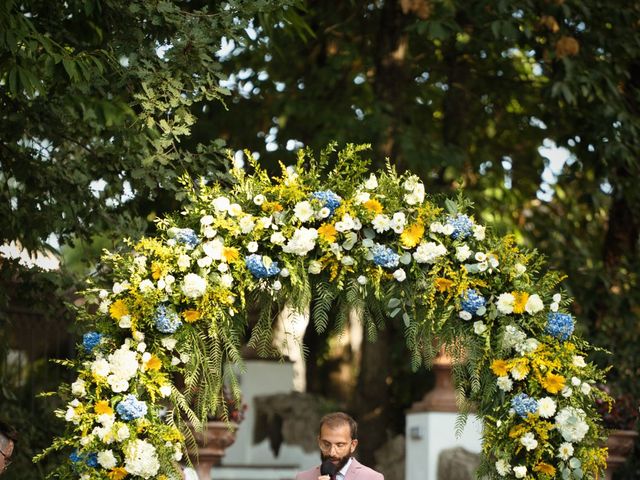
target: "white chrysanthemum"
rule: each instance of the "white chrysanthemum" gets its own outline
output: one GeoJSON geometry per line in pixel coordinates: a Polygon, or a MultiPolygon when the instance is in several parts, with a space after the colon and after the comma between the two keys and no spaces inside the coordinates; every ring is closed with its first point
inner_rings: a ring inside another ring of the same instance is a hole
{"type": "Polygon", "coordinates": [[[319,274],[322,270],[322,263],[316,260],[312,260],[314,261],[309,262],[308,268],[308,272],[311,274],[319,274]]]}
{"type": "Polygon", "coordinates": [[[71,384],[71,390],[73,395],[80,397],[82,397],[86,395],[86,387],[85,389],[86,384],[84,380],[78,378],[76,381],[71,384]]]}
{"type": "Polygon", "coordinates": [[[377,178],[375,174],[371,174],[367,180],[365,181],[364,186],[366,189],[370,190],[374,189],[378,187],[378,183],[377,178]]]}
{"type": "Polygon", "coordinates": [[[582,368],[586,367],[586,363],[583,356],[575,355],[572,359],[572,365],[578,368],[582,368]]]}
{"type": "Polygon", "coordinates": [[[125,463],[124,467],[126,471],[132,475],[137,475],[145,479],[151,478],[157,474],[160,467],[155,447],[151,444],[143,440],[136,439],[127,443],[124,449],[125,457],[125,463]]]}
{"type": "Polygon", "coordinates": [[[111,368],[109,362],[103,358],[99,358],[91,363],[90,369],[93,375],[104,378],[108,376],[111,368]]]}
{"type": "Polygon", "coordinates": [[[507,392],[511,391],[513,387],[513,383],[511,379],[507,376],[502,376],[497,378],[497,385],[500,390],[507,392]]]}
{"type": "Polygon", "coordinates": [[[223,260],[224,244],[220,239],[213,239],[213,240],[206,242],[202,244],[202,249],[206,255],[210,257],[214,260],[223,260]]]}
{"type": "Polygon", "coordinates": [[[463,262],[469,258],[471,256],[472,252],[468,245],[464,245],[456,247],[456,252],[455,256],[456,258],[459,262],[463,262]]]}
{"type": "Polygon", "coordinates": [[[379,214],[374,217],[372,221],[372,225],[374,229],[377,233],[383,233],[391,228],[391,221],[387,215],[379,214]]]}
{"type": "Polygon", "coordinates": [[[567,442],[563,442],[559,447],[557,456],[561,459],[565,461],[569,460],[574,453],[574,449],[572,444],[567,442]]]}
{"type": "Polygon", "coordinates": [[[248,215],[242,217],[239,221],[239,225],[242,233],[246,235],[252,232],[255,226],[255,222],[252,216],[248,215]]]}
{"type": "Polygon", "coordinates": [[[188,255],[182,254],[178,256],[177,264],[179,268],[184,270],[189,268],[191,264],[191,259],[188,255]]]}
{"type": "Polygon", "coordinates": [[[543,418],[551,418],[555,414],[557,406],[555,401],[549,397],[544,397],[538,400],[538,414],[543,418]]]}
{"type": "Polygon", "coordinates": [[[479,241],[483,241],[485,238],[485,227],[480,225],[474,225],[473,228],[473,235],[475,239],[479,241]]]}
{"type": "Polygon", "coordinates": [[[401,268],[396,270],[393,273],[393,277],[399,282],[401,282],[405,280],[406,278],[406,272],[404,271],[405,270],[401,268]]]}
{"type": "Polygon", "coordinates": [[[544,304],[538,294],[532,294],[528,299],[525,305],[525,311],[532,315],[541,311],[544,309],[544,304]]]}
{"type": "Polygon", "coordinates": [[[278,231],[279,232],[274,232],[270,237],[270,242],[276,245],[281,245],[285,243],[286,239],[282,233],[278,231]]]}
{"type": "Polygon", "coordinates": [[[527,467],[522,465],[518,465],[520,466],[513,467],[513,470],[516,478],[525,478],[527,474],[527,467]]]}
{"type": "Polygon", "coordinates": [[[504,460],[499,460],[495,463],[495,467],[497,472],[500,476],[505,476],[509,474],[511,470],[511,465],[510,467],[509,463],[504,460]]]}
{"type": "Polygon", "coordinates": [[[188,273],[184,278],[182,287],[182,291],[184,295],[188,298],[198,298],[202,296],[205,292],[207,287],[207,280],[194,273],[188,273]]]}
{"type": "Polygon", "coordinates": [[[422,242],[416,249],[413,255],[414,260],[419,263],[427,263],[432,264],[436,262],[438,258],[442,256],[447,254],[447,249],[443,245],[432,242],[422,242]]]}
{"type": "Polygon", "coordinates": [[[496,306],[498,311],[504,315],[507,315],[513,313],[514,306],[515,302],[515,297],[510,293],[503,293],[498,296],[496,306]]]}
{"type": "Polygon", "coordinates": [[[117,463],[116,459],[111,449],[107,450],[101,451],[97,453],[97,460],[100,465],[105,469],[111,469],[115,467],[117,463]]]}
{"type": "Polygon", "coordinates": [[[481,321],[477,321],[473,323],[474,333],[478,335],[482,335],[487,329],[487,326],[481,321]]]}
{"type": "Polygon", "coordinates": [[[530,432],[525,433],[520,439],[520,442],[525,448],[528,451],[534,450],[538,446],[538,442],[535,438],[534,434],[530,432]]]}
{"type": "Polygon", "coordinates": [[[309,220],[314,216],[315,212],[310,202],[308,201],[301,201],[296,204],[294,208],[294,213],[295,217],[303,223],[307,222],[309,220]]]}
{"type": "Polygon", "coordinates": [[[569,406],[560,410],[556,416],[556,425],[566,442],[576,442],[581,441],[589,430],[589,426],[586,421],[586,413],[581,409],[569,406]]]}
{"type": "Polygon", "coordinates": [[[318,236],[317,230],[313,228],[309,228],[301,227],[303,228],[296,229],[292,238],[282,248],[285,253],[289,253],[296,254],[300,256],[304,256],[310,251],[314,249],[316,244],[316,240],[318,236]]]}
{"type": "Polygon", "coordinates": [[[230,200],[226,197],[222,196],[215,199],[214,199],[212,203],[215,210],[220,213],[227,212],[228,209],[230,205],[230,200]]]}
{"type": "Polygon", "coordinates": [[[121,379],[129,380],[135,376],[139,367],[139,365],[136,352],[123,345],[108,357],[110,366],[110,370],[113,374],[121,379]]]}

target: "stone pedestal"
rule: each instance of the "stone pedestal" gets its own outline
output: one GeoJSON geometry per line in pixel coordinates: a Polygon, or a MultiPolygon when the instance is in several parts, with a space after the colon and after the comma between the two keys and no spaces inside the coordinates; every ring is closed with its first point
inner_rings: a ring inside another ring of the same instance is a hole
{"type": "Polygon", "coordinates": [[[634,445],[638,437],[638,432],[633,430],[611,430],[607,442],[608,454],[605,480],[611,480],[615,471],[622,465],[625,463],[629,456],[633,451],[634,445]]]}
{"type": "Polygon", "coordinates": [[[194,434],[198,447],[197,455],[191,457],[200,480],[207,480],[211,479],[211,471],[214,466],[220,465],[221,461],[225,454],[226,449],[234,443],[237,425],[233,424],[228,424],[221,421],[208,421],[204,432],[195,432],[194,434]]]}

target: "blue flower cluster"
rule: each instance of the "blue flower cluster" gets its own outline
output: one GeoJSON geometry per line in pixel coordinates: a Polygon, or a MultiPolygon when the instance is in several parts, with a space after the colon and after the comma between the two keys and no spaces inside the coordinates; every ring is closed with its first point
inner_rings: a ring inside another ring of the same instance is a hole
{"type": "Polygon", "coordinates": [[[102,334],[94,331],[93,332],[89,332],[83,335],[83,346],[86,352],[90,353],[100,342],[102,338],[102,334]]]}
{"type": "Polygon", "coordinates": [[[138,400],[135,395],[129,394],[121,401],[116,406],[116,411],[123,420],[128,421],[142,417],[147,414],[147,407],[146,402],[138,400]]]}
{"type": "Polygon", "coordinates": [[[463,214],[459,214],[454,217],[452,216],[447,216],[447,224],[453,226],[454,230],[451,236],[454,239],[463,239],[467,237],[471,234],[473,226],[474,225],[472,221],[467,215],[463,214]]]}
{"type": "Polygon", "coordinates": [[[476,314],[479,308],[486,306],[486,299],[475,290],[473,289],[468,289],[462,297],[461,304],[462,309],[472,314],[476,314]]]}
{"type": "Polygon", "coordinates": [[[371,253],[373,254],[373,260],[375,264],[387,268],[394,268],[398,266],[400,257],[395,251],[388,247],[384,245],[376,243],[371,249],[371,253]]]}
{"type": "Polygon", "coordinates": [[[158,306],[156,311],[155,324],[157,330],[163,333],[170,334],[174,333],[182,324],[177,313],[172,309],[162,304],[158,306]]]}
{"type": "Polygon", "coordinates": [[[182,243],[186,245],[190,248],[193,248],[199,244],[199,240],[197,235],[193,229],[187,228],[183,228],[179,229],[175,228],[173,232],[174,237],[177,242],[182,243]]]}
{"type": "Polygon", "coordinates": [[[98,467],[98,461],[96,453],[90,453],[86,455],[80,454],[76,449],[69,455],[69,459],[74,463],[76,463],[84,461],[89,467],[96,468],[98,467]]]}
{"type": "Polygon", "coordinates": [[[280,272],[280,269],[277,262],[272,262],[268,268],[264,265],[263,261],[261,256],[257,254],[252,254],[247,256],[245,260],[245,264],[254,277],[259,278],[265,278],[270,277],[276,275],[280,272]]]}
{"type": "Polygon", "coordinates": [[[571,315],[562,313],[552,312],[548,314],[546,329],[547,333],[563,341],[567,340],[573,332],[574,328],[574,321],[571,315]]]}
{"type": "Polygon", "coordinates": [[[341,205],[342,199],[337,194],[330,190],[326,190],[324,191],[317,191],[311,194],[312,197],[319,200],[323,202],[323,206],[329,208],[332,216],[336,209],[341,205]]]}
{"type": "Polygon", "coordinates": [[[532,414],[536,412],[538,408],[538,402],[534,398],[530,397],[524,393],[520,393],[513,398],[511,402],[512,407],[519,416],[525,418],[528,414],[532,414]]]}

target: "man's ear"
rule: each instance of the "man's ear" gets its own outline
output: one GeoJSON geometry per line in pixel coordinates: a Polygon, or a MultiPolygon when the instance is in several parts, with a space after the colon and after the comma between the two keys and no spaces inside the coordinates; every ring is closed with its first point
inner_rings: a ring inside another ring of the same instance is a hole
{"type": "Polygon", "coordinates": [[[357,439],[353,439],[351,443],[351,448],[350,450],[352,454],[356,449],[358,444],[358,440],[357,439]]]}

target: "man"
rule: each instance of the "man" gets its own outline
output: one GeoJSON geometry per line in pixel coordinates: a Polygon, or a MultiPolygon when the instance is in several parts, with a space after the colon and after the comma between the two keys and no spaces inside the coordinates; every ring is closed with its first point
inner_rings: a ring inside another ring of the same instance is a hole
{"type": "Polygon", "coordinates": [[[15,430],[0,419],[0,475],[5,471],[10,462],[10,458],[13,452],[14,444],[17,438],[15,430]]]}
{"type": "Polygon", "coordinates": [[[357,423],[348,415],[341,412],[327,414],[322,418],[319,427],[318,444],[321,452],[322,466],[318,466],[300,473],[296,476],[296,480],[384,480],[383,475],[361,464],[352,456],[358,444],[357,433],[357,423]],[[336,472],[327,476],[326,472],[336,472]]]}

